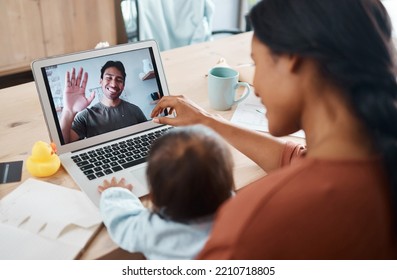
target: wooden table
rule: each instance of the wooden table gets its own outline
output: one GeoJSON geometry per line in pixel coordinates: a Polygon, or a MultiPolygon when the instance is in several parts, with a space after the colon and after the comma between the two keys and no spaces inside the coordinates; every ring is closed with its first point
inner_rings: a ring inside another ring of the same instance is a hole
{"type": "MultiPolygon", "coordinates": [[[[230,66],[246,65],[252,62],[250,55],[252,33],[244,33],[213,41],[167,51],[161,54],[169,87],[171,94],[184,94],[210,112],[221,114],[225,119],[231,119],[235,105],[230,111],[216,112],[210,109],[207,98],[207,89],[206,72],[223,57],[230,66]]],[[[0,162],[4,162],[21,160],[25,161],[30,154],[33,143],[39,140],[50,141],[35,85],[33,82],[0,90],[0,102],[2,106],[0,114],[0,162]]],[[[80,259],[115,258],[139,258],[140,254],[130,254],[121,250],[110,240],[106,228],[102,227],[99,232],[81,255],[80,259]]],[[[235,164],[235,177],[237,189],[265,175],[265,172],[245,156],[233,149],[235,164]]],[[[43,180],[70,188],[79,188],[62,167],[56,174],[43,180]]],[[[0,185],[0,198],[4,197],[22,182],[0,185]]],[[[27,171],[24,164],[22,178],[23,182],[31,176],[27,171]]]]}

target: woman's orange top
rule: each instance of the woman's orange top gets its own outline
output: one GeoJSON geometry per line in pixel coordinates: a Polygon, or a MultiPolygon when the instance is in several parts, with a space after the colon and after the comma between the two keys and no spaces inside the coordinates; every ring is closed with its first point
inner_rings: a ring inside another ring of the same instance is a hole
{"type": "Polygon", "coordinates": [[[197,258],[202,259],[397,259],[397,235],[395,224],[397,217],[393,217],[388,180],[378,160],[336,160],[316,159],[304,157],[305,150],[303,146],[287,143],[281,159],[282,167],[246,187],[222,206],[217,215],[214,227],[208,242],[197,258]]]}

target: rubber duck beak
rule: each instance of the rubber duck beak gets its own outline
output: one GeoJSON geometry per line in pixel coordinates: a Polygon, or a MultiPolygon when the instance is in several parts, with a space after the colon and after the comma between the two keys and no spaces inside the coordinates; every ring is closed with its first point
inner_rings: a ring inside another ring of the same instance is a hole
{"type": "Polygon", "coordinates": [[[51,143],[50,145],[52,149],[51,155],[52,155],[57,152],[56,144],[52,142],[51,143]]]}

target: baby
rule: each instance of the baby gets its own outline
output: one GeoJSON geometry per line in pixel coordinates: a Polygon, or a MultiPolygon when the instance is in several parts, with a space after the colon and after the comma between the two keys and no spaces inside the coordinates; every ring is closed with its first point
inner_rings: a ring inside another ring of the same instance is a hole
{"type": "Polygon", "coordinates": [[[174,128],[168,133],[157,140],[153,143],[148,159],[147,176],[150,188],[150,199],[153,205],[151,210],[144,207],[138,198],[131,192],[132,186],[126,183],[124,179],[117,181],[114,177],[110,182],[105,180],[102,186],[98,187],[101,194],[100,209],[104,222],[112,239],[122,248],[131,252],[141,252],[149,259],[193,259],[203,247],[211,230],[214,214],[220,205],[231,197],[234,189],[232,156],[225,141],[212,130],[200,125],[181,128],[174,128]]]}

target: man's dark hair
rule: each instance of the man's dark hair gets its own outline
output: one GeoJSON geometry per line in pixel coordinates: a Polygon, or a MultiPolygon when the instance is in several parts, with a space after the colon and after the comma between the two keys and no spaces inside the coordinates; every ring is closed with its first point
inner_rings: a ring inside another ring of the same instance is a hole
{"type": "Polygon", "coordinates": [[[104,73],[107,68],[114,67],[118,69],[121,73],[123,77],[125,84],[126,74],[125,69],[123,63],[119,61],[107,61],[103,67],[101,69],[101,79],[103,79],[103,77],[104,73]]]}
{"type": "Polygon", "coordinates": [[[230,151],[224,140],[212,130],[201,125],[197,125],[181,128],[174,128],[168,133],[154,142],[151,149],[148,161],[147,175],[151,191],[151,198],[154,205],[154,211],[166,218],[176,221],[185,222],[214,214],[220,205],[230,197],[234,188],[233,169],[233,163],[230,151]]]}

